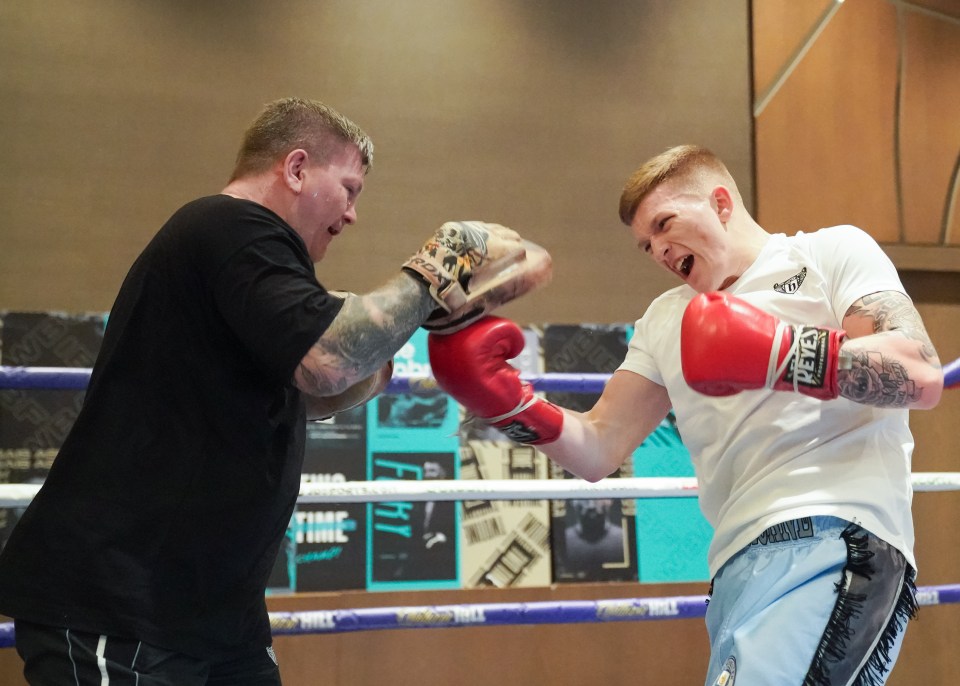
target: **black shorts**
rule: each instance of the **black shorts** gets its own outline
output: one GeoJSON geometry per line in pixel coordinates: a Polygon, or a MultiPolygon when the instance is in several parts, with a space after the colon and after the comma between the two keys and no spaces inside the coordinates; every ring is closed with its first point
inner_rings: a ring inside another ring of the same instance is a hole
{"type": "Polygon", "coordinates": [[[30,686],[281,686],[279,671],[272,648],[260,648],[227,660],[210,661],[170,651],[138,641],[42,625],[16,619],[15,626],[16,649],[24,662],[24,675],[30,686]]]}

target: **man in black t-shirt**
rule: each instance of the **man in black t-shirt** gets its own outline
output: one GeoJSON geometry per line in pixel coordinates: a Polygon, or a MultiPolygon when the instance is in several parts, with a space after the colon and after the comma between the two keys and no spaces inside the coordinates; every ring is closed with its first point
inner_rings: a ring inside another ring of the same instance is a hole
{"type": "Polygon", "coordinates": [[[383,286],[365,295],[331,294],[316,279],[313,265],[322,259],[329,243],[357,218],[356,203],[372,160],[372,142],[355,124],[320,102],[289,98],[268,104],[246,133],[232,177],[221,193],[193,201],[176,211],[146,247],[127,274],[113,307],[82,409],[41,490],[22,517],[0,557],[0,612],[15,618],[17,645],[29,683],[72,683],[85,675],[138,684],[279,684],[263,592],[299,492],[306,418],[327,416],[368,400],[389,382],[393,355],[420,325],[457,315],[473,277],[495,271],[504,258],[524,249],[519,235],[501,226],[479,222],[448,222],[383,286]]]}

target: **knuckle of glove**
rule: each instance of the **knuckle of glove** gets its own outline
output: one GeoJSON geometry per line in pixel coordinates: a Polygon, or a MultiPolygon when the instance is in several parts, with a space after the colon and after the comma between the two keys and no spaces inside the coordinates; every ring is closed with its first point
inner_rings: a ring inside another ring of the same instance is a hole
{"type": "Polygon", "coordinates": [[[525,343],[522,330],[512,321],[494,317],[488,317],[453,335],[443,336],[432,334],[428,337],[428,347],[432,373],[439,387],[482,419],[498,417],[515,409],[522,398],[525,384],[520,380],[520,372],[507,362],[521,352],[525,343]]]}
{"type": "Polygon", "coordinates": [[[477,221],[445,222],[416,254],[403,265],[405,269],[418,275],[429,285],[431,295],[445,313],[465,306],[467,299],[466,287],[475,269],[487,259],[489,231],[485,223],[477,221]]]}
{"type": "Polygon", "coordinates": [[[499,307],[548,283],[552,277],[552,258],[544,248],[525,240],[521,245],[522,250],[513,254],[511,258],[487,263],[475,272],[464,294],[465,298],[463,304],[445,312],[436,312],[423,324],[424,328],[433,333],[450,334],[462,330],[474,322],[490,314],[499,307]]]}

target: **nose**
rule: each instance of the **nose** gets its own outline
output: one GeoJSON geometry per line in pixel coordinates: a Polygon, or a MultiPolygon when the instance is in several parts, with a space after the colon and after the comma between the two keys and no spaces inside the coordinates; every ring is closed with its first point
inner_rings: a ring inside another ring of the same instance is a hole
{"type": "Polygon", "coordinates": [[[344,223],[352,225],[356,223],[357,217],[357,212],[355,204],[350,204],[343,215],[344,223]]]}
{"type": "Polygon", "coordinates": [[[669,252],[670,247],[668,241],[657,234],[650,239],[651,254],[655,260],[660,261],[664,260],[669,252]]]}

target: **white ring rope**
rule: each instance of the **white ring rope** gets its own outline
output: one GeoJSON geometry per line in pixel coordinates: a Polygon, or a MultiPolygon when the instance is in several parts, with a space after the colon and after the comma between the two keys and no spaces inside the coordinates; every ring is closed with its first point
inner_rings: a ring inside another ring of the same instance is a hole
{"type": "MultiPolygon", "coordinates": [[[[302,483],[298,500],[302,504],[335,503],[358,503],[394,501],[529,500],[548,500],[610,498],[622,499],[696,497],[698,493],[696,478],[692,477],[639,477],[635,478],[609,478],[593,483],[578,479],[512,480],[391,480],[302,483]]],[[[960,491],[960,472],[919,472],[912,474],[913,490],[917,492],[960,491]]],[[[0,507],[25,507],[39,491],[40,484],[1,484],[0,489],[0,507]]]]}

